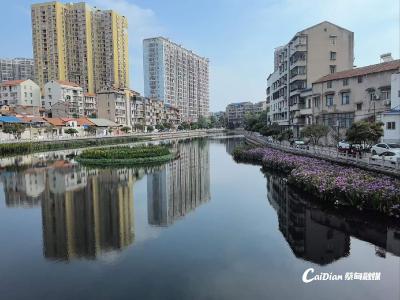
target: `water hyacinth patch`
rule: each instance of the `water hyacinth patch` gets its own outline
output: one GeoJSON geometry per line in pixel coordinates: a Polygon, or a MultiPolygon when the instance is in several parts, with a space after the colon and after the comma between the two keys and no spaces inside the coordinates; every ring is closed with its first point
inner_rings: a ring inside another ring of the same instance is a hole
{"type": "Polygon", "coordinates": [[[338,201],[362,209],[371,209],[390,214],[396,214],[400,204],[400,180],[351,167],[343,166],[315,158],[300,156],[269,148],[255,148],[251,149],[245,149],[234,152],[234,157],[238,160],[251,161],[259,163],[266,168],[280,171],[288,174],[288,182],[322,199],[332,202],[338,201]]]}

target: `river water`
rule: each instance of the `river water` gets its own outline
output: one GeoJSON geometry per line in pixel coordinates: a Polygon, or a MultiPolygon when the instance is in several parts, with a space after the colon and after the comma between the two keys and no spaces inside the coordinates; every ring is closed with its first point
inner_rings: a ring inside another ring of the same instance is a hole
{"type": "Polygon", "coordinates": [[[400,299],[400,227],[394,221],[323,207],[288,187],[284,178],[276,174],[262,173],[259,166],[235,163],[230,154],[240,139],[230,139],[198,139],[177,144],[181,154],[179,159],[159,167],[129,169],[90,169],[79,166],[71,159],[59,156],[17,167],[1,168],[0,180],[0,299],[264,299],[400,299]],[[353,280],[302,282],[303,272],[311,267],[315,270],[306,279],[322,272],[331,274],[353,276],[353,280]],[[358,280],[358,274],[379,273],[380,280],[358,280]]]}

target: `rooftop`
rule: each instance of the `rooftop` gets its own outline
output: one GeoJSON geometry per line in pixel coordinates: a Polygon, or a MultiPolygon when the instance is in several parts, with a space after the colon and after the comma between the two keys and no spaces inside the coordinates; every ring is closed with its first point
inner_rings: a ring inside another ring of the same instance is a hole
{"type": "Polygon", "coordinates": [[[328,81],[341,79],[362,76],[370,74],[383,72],[390,71],[394,71],[400,68],[400,60],[395,60],[391,61],[367,66],[348,70],[334,73],[322,77],[313,83],[320,83],[328,81]]]}

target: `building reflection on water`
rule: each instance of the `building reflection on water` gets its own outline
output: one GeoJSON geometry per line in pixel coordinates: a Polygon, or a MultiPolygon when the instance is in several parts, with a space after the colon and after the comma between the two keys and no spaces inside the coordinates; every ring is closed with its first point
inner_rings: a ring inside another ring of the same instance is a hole
{"type": "Polygon", "coordinates": [[[43,239],[44,247],[44,254],[46,258],[63,259],[70,259],[75,257],[94,258],[104,252],[123,249],[131,244],[134,239],[133,188],[135,177],[132,169],[125,169],[121,170],[111,169],[93,171],[87,171],[73,164],[68,164],[52,169],[48,172],[48,183],[45,197],[46,201],[42,201],[43,239]]]}
{"type": "Polygon", "coordinates": [[[43,248],[44,256],[49,259],[68,260],[75,258],[82,258],[93,259],[105,252],[123,249],[134,242],[134,234],[133,187],[135,181],[144,176],[144,169],[87,169],[65,160],[60,160],[50,164],[44,168],[34,168],[16,172],[3,172],[0,177],[4,187],[6,207],[41,207],[43,231],[43,248]]]}
{"type": "Polygon", "coordinates": [[[124,249],[133,243],[135,238],[134,189],[135,182],[147,175],[147,191],[148,225],[166,226],[171,224],[210,199],[209,143],[205,140],[177,143],[180,154],[180,158],[162,166],[131,169],[92,169],[83,167],[66,159],[35,163],[27,167],[19,167],[10,171],[4,170],[0,175],[0,179],[3,185],[6,206],[10,208],[41,208],[43,240],[43,254],[47,259],[68,261],[76,258],[95,259],[103,253],[124,249]]]}
{"type": "Polygon", "coordinates": [[[291,248],[296,257],[321,265],[329,264],[337,260],[350,254],[350,237],[352,236],[375,245],[375,255],[385,257],[387,251],[397,256],[400,256],[400,228],[396,228],[384,223],[371,223],[357,216],[344,216],[339,213],[329,212],[325,211],[316,205],[311,205],[309,200],[305,199],[289,187],[285,179],[276,175],[266,173],[269,203],[277,212],[279,225],[279,229],[291,248]]]}
{"type": "Polygon", "coordinates": [[[147,184],[148,218],[148,224],[158,226],[168,226],[174,223],[178,219],[184,216],[195,209],[202,204],[210,200],[210,173],[209,150],[209,141],[202,139],[186,143],[182,143],[178,145],[179,148],[180,158],[162,166],[160,170],[148,175],[147,184]]]}

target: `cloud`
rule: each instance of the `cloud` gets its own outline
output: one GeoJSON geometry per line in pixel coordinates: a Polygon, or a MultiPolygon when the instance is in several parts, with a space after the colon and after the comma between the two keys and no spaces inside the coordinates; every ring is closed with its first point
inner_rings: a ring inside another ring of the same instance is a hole
{"type": "Polygon", "coordinates": [[[147,8],[143,8],[126,0],[90,0],[90,4],[104,10],[111,9],[126,17],[128,21],[129,47],[130,73],[131,88],[136,90],[142,93],[143,87],[143,63],[142,40],[145,38],[162,35],[166,32],[164,29],[158,22],[155,12],[151,9],[147,8]]]}

